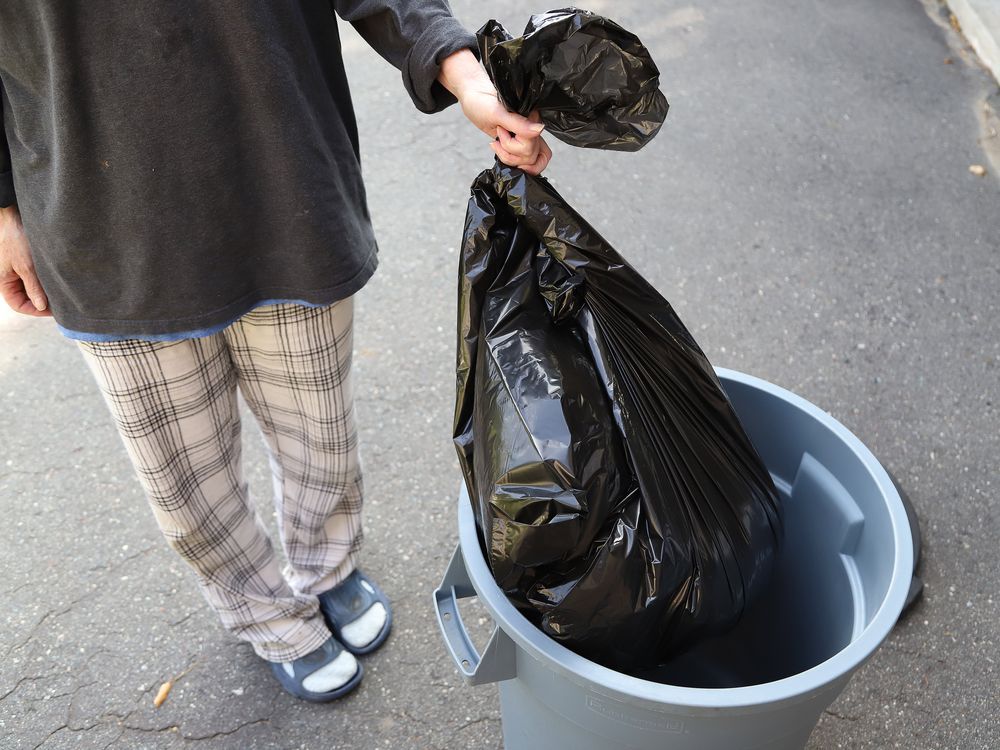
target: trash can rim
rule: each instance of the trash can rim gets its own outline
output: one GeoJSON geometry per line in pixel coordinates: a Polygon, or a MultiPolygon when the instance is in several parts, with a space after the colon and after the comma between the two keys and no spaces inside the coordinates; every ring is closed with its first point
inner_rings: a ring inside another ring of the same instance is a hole
{"type": "Polygon", "coordinates": [[[888,502],[894,545],[893,575],[882,603],[858,637],[827,660],[801,673],[772,682],[736,688],[693,688],[665,685],[625,675],[588,660],[548,637],[521,614],[495,584],[480,547],[472,508],[463,484],[458,503],[460,545],[468,574],[478,595],[500,627],[527,653],[578,684],[599,684],[601,691],[629,702],[667,703],[680,707],[713,709],[786,705],[807,699],[823,688],[847,677],[871,656],[892,629],[902,610],[910,583],[913,553],[907,516],[896,488],[885,470],[867,447],[835,418],[815,405],[787,390],[759,378],[729,369],[715,367],[719,380],[746,385],[778,397],[805,412],[833,432],[859,459],[872,476],[888,502]]]}

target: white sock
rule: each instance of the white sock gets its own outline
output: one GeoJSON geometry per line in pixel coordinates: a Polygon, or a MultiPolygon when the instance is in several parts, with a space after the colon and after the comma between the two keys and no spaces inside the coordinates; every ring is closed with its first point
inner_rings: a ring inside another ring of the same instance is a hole
{"type": "MultiPolygon", "coordinates": [[[[356,659],[351,653],[344,651],[331,662],[305,677],[302,684],[307,691],[318,693],[326,693],[341,687],[350,681],[358,671],[358,665],[356,659]]],[[[283,669],[292,678],[293,671],[290,663],[283,663],[283,669]]]]}
{"type": "Polygon", "coordinates": [[[360,617],[341,628],[340,634],[343,641],[354,648],[362,648],[370,644],[380,633],[387,619],[387,613],[382,603],[376,602],[360,617]]]}

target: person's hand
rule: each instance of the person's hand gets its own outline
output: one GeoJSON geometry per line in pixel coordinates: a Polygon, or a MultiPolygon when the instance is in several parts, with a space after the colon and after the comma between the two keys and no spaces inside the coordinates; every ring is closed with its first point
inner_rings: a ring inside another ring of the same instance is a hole
{"type": "Polygon", "coordinates": [[[29,243],[24,233],[17,206],[10,206],[5,208],[0,208],[0,293],[10,308],[19,313],[39,317],[52,316],[46,296],[36,275],[30,253],[29,243]]]}
{"type": "Polygon", "coordinates": [[[553,154],[541,136],[544,128],[536,111],[532,113],[527,118],[507,110],[499,99],[496,89],[483,68],[470,50],[464,49],[454,53],[443,60],[438,80],[456,96],[466,117],[478,128],[493,139],[491,147],[498,158],[507,165],[517,167],[530,174],[539,175],[548,165],[553,154]]]}

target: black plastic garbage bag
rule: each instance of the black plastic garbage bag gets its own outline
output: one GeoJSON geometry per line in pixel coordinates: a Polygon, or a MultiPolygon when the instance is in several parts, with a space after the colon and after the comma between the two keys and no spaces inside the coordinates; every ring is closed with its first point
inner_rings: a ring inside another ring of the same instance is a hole
{"type": "Polygon", "coordinates": [[[477,177],[468,210],[461,265],[460,330],[455,440],[494,577],[510,598],[548,634],[596,662],[625,671],[656,665],[700,635],[722,632],[734,624],[768,578],[781,535],[781,509],[774,487],[705,357],[668,303],[560,197],[547,181],[499,164],[477,177]]]}
{"type": "Polygon", "coordinates": [[[667,113],[668,103],[658,87],[659,71],[639,39],[612,21],[601,16],[573,8],[566,8],[532,16],[522,37],[512,38],[497,21],[490,21],[478,31],[481,59],[507,108],[523,115],[537,109],[551,134],[572,145],[626,151],[636,151],[657,134],[667,113]]]}
{"type": "MultiPolygon", "coordinates": [[[[706,357],[670,306],[548,183],[498,163],[475,179],[467,213],[460,268],[458,364],[454,439],[488,559],[496,581],[515,604],[546,633],[590,659],[621,671],[637,671],[658,665],[699,637],[722,632],[734,625],[768,580],[782,535],[781,506],[771,479],[741,426],[706,357]]],[[[515,79],[518,75],[494,61],[490,74],[515,79]]],[[[561,72],[587,69],[586,60],[560,68],[561,72]]],[[[607,122],[594,119],[595,127],[607,133],[607,122]]]]}

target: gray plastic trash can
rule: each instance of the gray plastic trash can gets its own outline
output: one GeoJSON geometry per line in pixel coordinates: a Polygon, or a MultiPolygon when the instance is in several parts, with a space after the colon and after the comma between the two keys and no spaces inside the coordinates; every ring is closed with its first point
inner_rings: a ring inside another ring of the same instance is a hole
{"type": "Polygon", "coordinates": [[[662,668],[655,681],[630,677],[586,660],[547,637],[519,613],[496,585],[481,550],[472,509],[464,488],[459,499],[459,544],[434,600],[440,626],[449,651],[469,685],[498,682],[505,750],[607,750],[611,748],[654,750],[798,750],[805,745],[823,710],[840,694],[852,674],[888,635],[904,606],[912,571],[912,543],[908,518],[892,481],[868,449],[850,432],[822,410],[787,391],[759,379],[719,368],[718,376],[785,501],[786,539],[770,592],[728,635],[713,639],[662,668]],[[497,624],[481,657],[472,645],[459,616],[457,599],[477,594],[497,624]]]}

